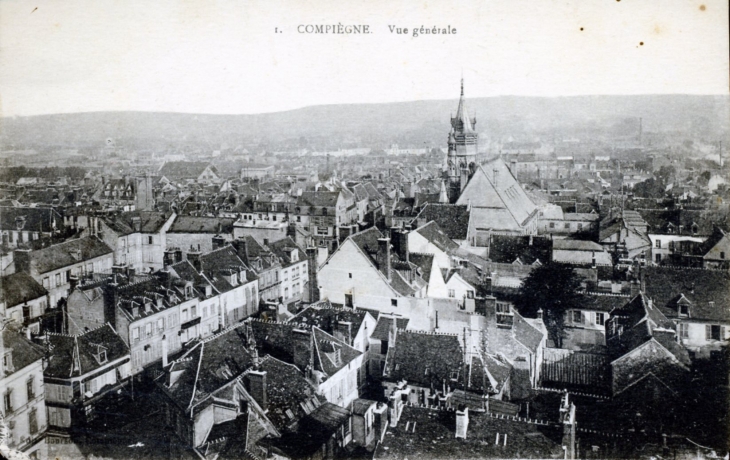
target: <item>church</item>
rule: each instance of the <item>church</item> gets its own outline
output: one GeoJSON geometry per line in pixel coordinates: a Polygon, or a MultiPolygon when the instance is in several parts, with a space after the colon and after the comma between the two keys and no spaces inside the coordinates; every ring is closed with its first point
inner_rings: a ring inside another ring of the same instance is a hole
{"type": "Polygon", "coordinates": [[[489,245],[490,234],[513,235],[537,235],[538,208],[517,181],[505,162],[498,156],[489,159],[482,164],[477,161],[479,135],[476,129],[476,118],[469,116],[465,102],[463,78],[461,84],[461,93],[456,116],[451,118],[451,128],[448,138],[448,147],[445,178],[449,204],[442,204],[441,207],[453,207],[460,212],[468,214],[468,227],[466,234],[465,245],[483,247],[489,245]]]}

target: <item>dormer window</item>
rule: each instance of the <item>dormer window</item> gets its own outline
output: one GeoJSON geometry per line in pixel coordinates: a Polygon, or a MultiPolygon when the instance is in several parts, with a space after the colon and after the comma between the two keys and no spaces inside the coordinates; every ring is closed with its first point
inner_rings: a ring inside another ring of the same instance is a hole
{"type": "Polygon", "coordinates": [[[679,307],[679,313],[678,311],[679,317],[681,317],[685,318],[689,317],[689,305],[684,304],[680,304],[679,307]]]}
{"type": "Polygon", "coordinates": [[[103,364],[107,362],[107,353],[105,348],[101,346],[97,346],[97,353],[95,357],[99,364],[103,364]]]}

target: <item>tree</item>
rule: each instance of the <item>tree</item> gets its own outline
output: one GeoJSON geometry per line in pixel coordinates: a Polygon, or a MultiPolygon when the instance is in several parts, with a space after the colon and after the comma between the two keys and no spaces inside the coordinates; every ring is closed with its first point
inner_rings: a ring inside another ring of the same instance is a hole
{"type": "Polygon", "coordinates": [[[528,317],[536,317],[539,309],[543,310],[543,318],[548,332],[548,336],[558,348],[562,348],[563,340],[565,336],[565,313],[572,309],[580,309],[584,302],[584,295],[582,294],[581,279],[570,265],[550,262],[534,269],[524,281],[515,298],[515,306],[521,315],[528,317]]]}

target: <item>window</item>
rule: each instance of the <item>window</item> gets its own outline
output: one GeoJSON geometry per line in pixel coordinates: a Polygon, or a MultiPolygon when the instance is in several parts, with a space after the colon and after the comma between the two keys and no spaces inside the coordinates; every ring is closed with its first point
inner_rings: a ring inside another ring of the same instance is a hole
{"type": "Polygon", "coordinates": [[[154,237],[152,236],[148,236],[148,244],[150,245],[154,244],[154,237]]]}
{"type": "Polygon", "coordinates": [[[570,223],[565,223],[564,226],[564,228],[569,230],[570,228],[570,223]]]}
{"type": "Polygon", "coordinates": [[[661,244],[661,240],[657,239],[655,243],[655,247],[657,248],[661,248],[662,246],[661,244]]]}
{"type": "Polygon", "coordinates": [[[720,325],[706,325],[706,339],[709,340],[722,340],[722,329],[720,325]]]}
{"type": "Polygon", "coordinates": [[[132,329],[132,337],[133,341],[138,341],[139,339],[139,327],[136,327],[132,329]]]}
{"type": "Polygon", "coordinates": [[[660,263],[662,259],[662,254],[659,254],[659,253],[655,255],[655,259],[656,263],[660,263]]]}
{"type": "Polygon", "coordinates": [[[29,433],[33,435],[38,433],[37,411],[35,407],[29,411],[29,433]]]}
{"type": "Polygon", "coordinates": [[[467,290],[467,298],[469,299],[473,299],[474,297],[474,291],[472,290],[467,290]]]}
{"type": "Polygon", "coordinates": [[[164,318],[159,318],[157,321],[157,330],[160,331],[164,330],[164,318]]]}
{"type": "Polygon", "coordinates": [[[579,323],[579,324],[583,322],[583,318],[582,311],[578,310],[574,310],[576,311],[573,311],[573,322],[575,323],[579,323]]]}
{"type": "Polygon", "coordinates": [[[192,306],[191,309],[191,318],[195,318],[197,316],[196,313],[197,308],[196,306],[192,306]]]}
{"type": "Polygon", "coordinates": [[[26,384],[28,399],[29,402],[35,398],[34,378],[32,377],[27,380],[26,384]]]}
{"type": "Polygon", "coordinates": [[[577,225],[577,229],[580,230],[584,229],[583,228],[583,224],[582,223],[578,223],[577,225]]]}
{"type": "Polygon", "coordinates": [[[683,339],[689,338],[688,328],[688,324],[686,323],[679,323],[678,328],[679,326],[679,337],[683,339]]]}
{"type": "Polygon", "coordinates": [[[496,309],[497,313],[510,313],[510,305],[506,303],[504,303],[498,302],[496,305],[496,309]]]}
{"type": "Polygon", "coordinates": [[[391,306],[396,307],[398,306],[398,302],[397,299],[391,299],[391,306]]]}
{"type": "Polygon", "coordinates": [[[605,314],[603,313],[596,313],[596,321],[595,321],[597,325],[604,325],[605,323],[605,314]]]}
{"type": "Polygon", "coordinates": [[[687,305],[680,305],[679,308],[679,316],[682,317],[688,317],[689,315],[689,306],[687,305]]]}
{"type": "Polygon", "coordinates": [[[147,323],[145,326],[145,333],[147,337],[150,337],[152,334],[152,323],[147,323]]]}
{"type": "Polygon", "coordinates": [[[188,313],[189,315],[188,309],[184,309],[183,311],[182,309],[182,313],[181,322],[182,320],[184,322],[188,320],[188,313]]]}
{"type": "Polygon", "coordinates": [[[58,272],[55,276],[55,286],[60,286],[61,284],[61,274],[59,273],[58,272]]]}
{"type": "Polygon", "coordinates": [[[12,390],[9,389],[5,392],[4,397],[4,403],[5,413],[6,415],[13,412],[13,405],[12,390]]]}
{"type": "Polygon", "coordinates": [[[555,229],[555,224],[554,222],[550,222],[549,224],[549,228],[553,229],[554,227],[555,229]]]}
{"type": "Polygon", "coordinates": [[[721,259],[725,259],[725,252],[720,252],[720,257],[721,259]]]}
{"type": "Polygon", "coordinates": [[[388,350],[389,342],[387,341],[381,341],[381,345],[380,354],[382,355],[386,355],[388,350]]]}
{"type": "Polygon", "coordinates": [[[448,291],[448,295],[450,298],[454,298],[455,296],[455,290],[453,289],[449,289],[448,291]]]}
{"type": "Polygon", "coordinates": [[[350,279],[352,279],[352,273],[348,273],[349,280],[350,279]]]}

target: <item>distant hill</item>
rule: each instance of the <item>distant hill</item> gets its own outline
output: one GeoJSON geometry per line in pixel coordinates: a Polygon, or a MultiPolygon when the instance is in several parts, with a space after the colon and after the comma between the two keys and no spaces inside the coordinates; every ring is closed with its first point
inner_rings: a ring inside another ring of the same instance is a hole
{"type": "MultiPolygon", "coordinates": [[[[392,142],[444,144],[449,129],[448,116],[456,110],[457,100],[434,100],[381,104],[353,104],[314,106],[285,112],[251,115],[227,115],[139,112],[99,112],[0,118],[0,147],[6,149],[21,145],[102,146],[105,139],[110,138],[138,146],[147,144],[173,146],[182,143],[203,143],[215,148],[225,141],[231,145],[252,144],[295,144],[321,146],[359,144],[384,146],[392,142]]],[[[708,137],[726,135],[730,116],[730,96],[654,95],[636,96],[587,96],[548,98],[507,96],[502,97],[467,99],[470,114],[476,114],[478,131],[491,137],[539,133],[601,130],[626,122],[626,118],[643,118],[644,132],[683,132],[708,137]]]]}

